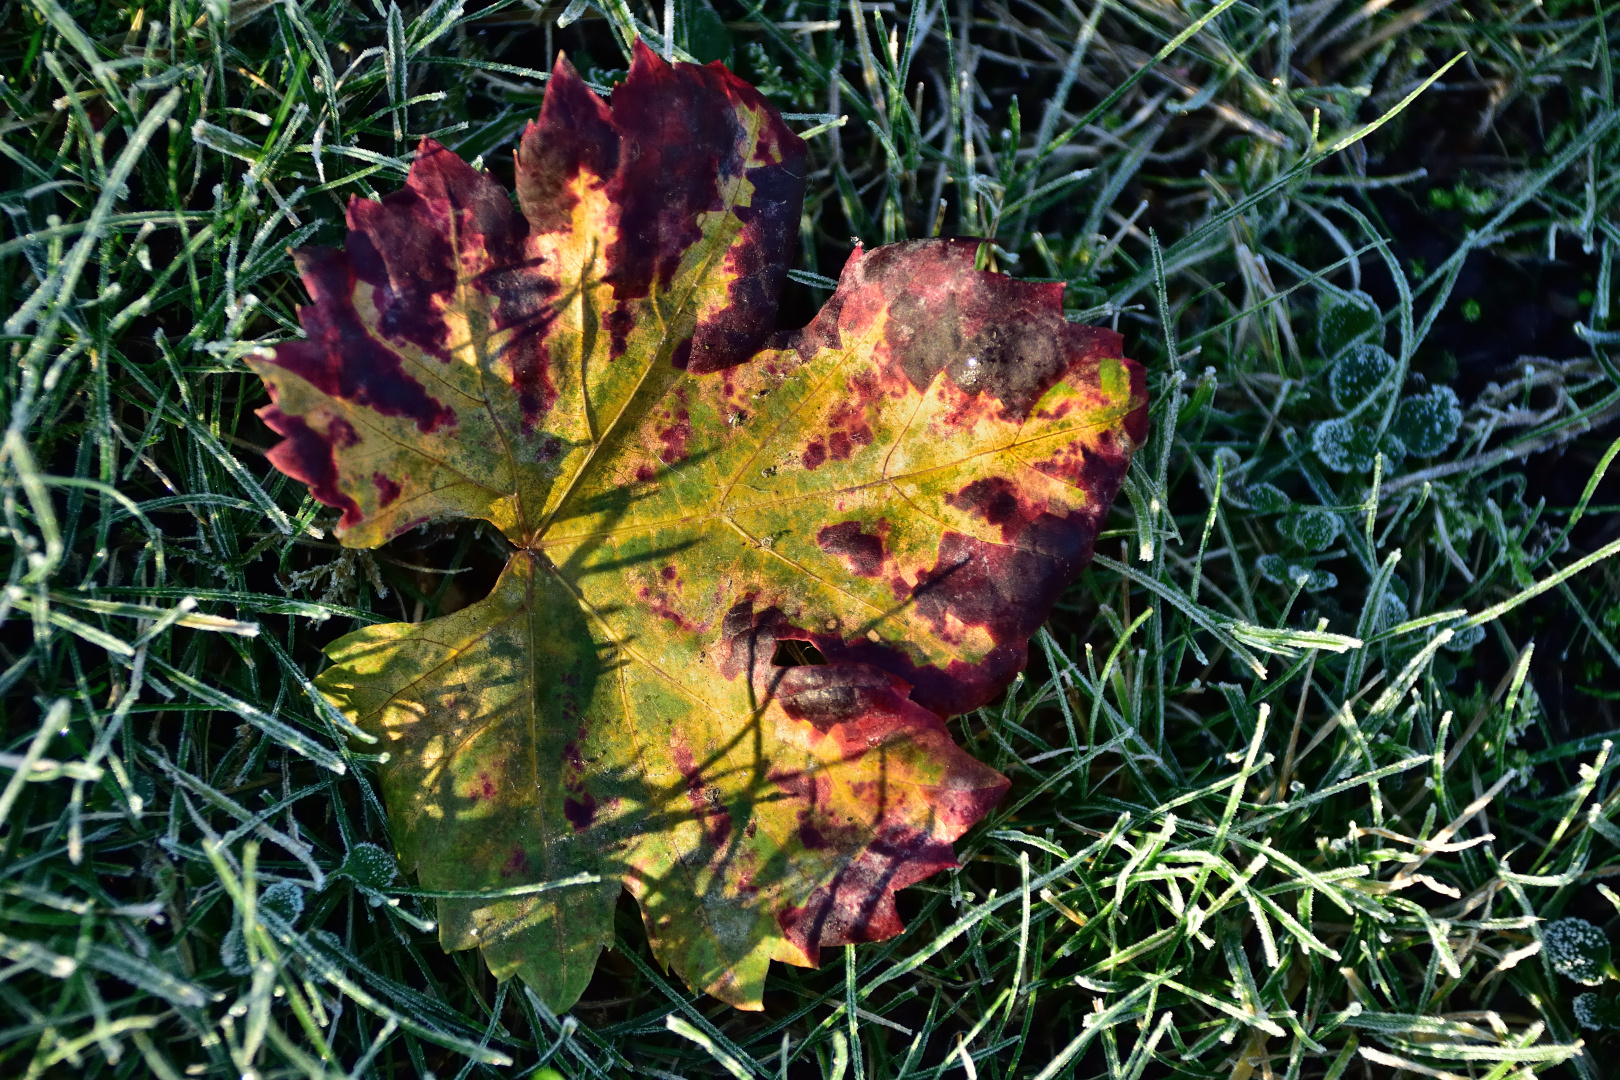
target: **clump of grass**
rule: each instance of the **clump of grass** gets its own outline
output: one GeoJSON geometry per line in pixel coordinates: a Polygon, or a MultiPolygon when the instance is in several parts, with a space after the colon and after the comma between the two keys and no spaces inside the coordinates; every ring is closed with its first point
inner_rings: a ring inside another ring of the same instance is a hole
{"type": "Polygon", "coordinates": [[[1620,127],[1605,16],[1593,5],[1113,4],[538,3],[193,2],[135,7],[41,0],[7,6],[0,42],[6,432],[0,450],[7,584],[0,600],[5,739],[0,774],[0,1070],[13,1076],[584,1076],[1081,1077],[1602,1076],[1616,1008],[1540,945],[1549,920],[1580,918],[1605,937],[1620,916],[1620,789],[1614,782],[1616,579],[1614,252],[1620,127]],[[988,267],[1065,282],[1074,318],[1113,324],[1152,373],[1155,424],[1091,570],[1040,635],[1026,678],[1000,703],[955,722],[961,741],[1016,781],[1006,803],[960,845],[964,867],[905,893],[909,931],[806,972],[777,969],[764,1015],[747,1017],[686,993],[655,969],[631,907],[586,999],[566,1018],[434,941],[431,901],[396,874],[368,758],[310,684],[323,642],[367,621],[428,618],[475,600],[490,579],[492,542],[473,527],[415,533],[373,556],[339,551],[323,509],[267,466],[245,355],[298,333],[288,246],[340,242],[345,201],[397,187],[416,139],[428,133],[501,174],[559,47],[605,89],[637,34],[671,56],[725,60],[766,89],[812,140],[814,170],[788,312],[808,318],[851,245],[943,233],[983,236],[988,267]]]}

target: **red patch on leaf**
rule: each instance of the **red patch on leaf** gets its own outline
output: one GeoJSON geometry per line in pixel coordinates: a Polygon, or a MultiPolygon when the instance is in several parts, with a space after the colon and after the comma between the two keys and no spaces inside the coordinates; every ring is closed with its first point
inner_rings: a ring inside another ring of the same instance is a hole
{"type": "Polygon", "coordinates": [[[729,254],[730,304],[701,321],[674,366],[698,372],[714,371],[746,359],[769,333],[797,231],[804,181],[805,146],[753,88],[717,63],[703,67],[668,64],[638,40],[628,77],[613,89],[611,108],[591,93],[568,63],[560,59],[548,84],[540,120],[525,130],[518,158],[519,190],[525,206],[541,207],[534,224],[543,232],[565,228],[574,198],[567,188],[583,169],[604,180],[608,198],[618,208],[617,239],[606,253],[607,277],[620,304],[604,321],[614,357],[623,353],[637,316],[626,302],[651,296],[654,282],[670,283],[685,252],[702,237],[697,215],[729,208],[742,223],[743,241],[729,254]],[[737,155],[736,111],[740,105],[766,114],[756,155],[764,164],[751,167],[737,155]],[[755,188],[749,206],[730,206],[725,194],[743,177],[755,188]]]}
{"type": "Polygon", "coordinates": [[[663,447],[659,454],[660,460],[666,464],[672,464],[686,458],[687,446],[692,434],[689,412],[685,407],[679,407],[666,414],[666,419],[670,421],[669,426],[659,430],[656,435],[663,447]]]}
{"type": "MultiPolygon", "coordinates": [[[[563,780],[564,788],[570,793],[563,799],[563,814],[575,833],[586,831],[594,823],[598,805],[595,796],[585,788],[585,763],[577,741],[571,741],[563,748],[563,758],[566,764],[563,780]]],[[[577,717],[579,709],[566,703],[560,711],[567,718],[577,717]]],[[[578,740],[586,737],[586,729],[581,726],[576,733],[578,740]]],[[[561,681],[571,686],[571,673],[564,673],[561,681]]]]}
{"type": "Polygon", "coordinates": [[[722,619],[720,637],[716,647],[716,663],[723,677],[730,681],[742,675],[759,686],[764,679],[772,689],[782,669],[773,668],[772,661],[778,640],[811,640],[810,636],[794,627],[779,609],[771,607],[755,612],[752,599],[744,599],[731,607],[722,619]]]}
{"type": "Polygon", "coordinates": [[[835,461],[846,461],[860,448],[871,445],[874,439],[872,424],[876,400],[881,394],[875,374],[871,372],[861,372],[851,379],[846,387],[849,396],[839,401],[831,408],[826,417],[826,448],[828,456],[835,461]]]}
{"type": "Polygon", "coordinates": [[[687,799],[693,816],[702,827],[706,839],[713,848],[722,848],[731,836],[733,824],[729,810],[724,806],[719,790],[706,783],[687,746],[678,742],[671,747],[676,765],[684,777],[687,799]]]}
{"type": "MultiPolygon", "coordinates": [[[[313,429],[303,418],[285,414],[274,403],[258,410],[257,414],[271,430],[285,437],[266,454],[271,464],[287,475],[305,484],[316,499],[324,504],[342,510],[338,527],[346,528],[362,520],[363,515],[358,503],[338,486],[339,476],[332,443],[313,429]]],[[[335,433],[341,435],[344,428],[352,436],[352,428],[338,418],[334,418],[332,425],[343,424],[335,433]]]]}
{"type": "Polygon", "coordinates": [[[820,947],[884,940],[900,933],[905,928],[894,906],[894,893],[941,870],[958,866],[950,842],[913,828],[896,828],[876,837],[852,860],[838,871],[830,882],[814,890],[805,904],[778,912],[777,919],[785,937],[802,950],[813,964],[819,964],[820,947]]]}
{"type": "MultiPolygon", "coordinates": [[[[501,297],[511,292],[513,269],[523,265],[526,223],[500,185],[433,140],[421,140],[404,188],[379,200],[351,199],[348,209],[349,233],[345,251],[357,279],[373,286],[381,333],[390,340],[412,343],[447,364],[453,361],[448,350],[450,331],[441,311],[452,301],[466,270],[477,270],[484,261],[496,269],[493,281],[474,275],[473,286],[501,297]]],[[[541,282],[520,271],[519,291],[530,311],[503,313],[497,303],[498,326],[518,325],[544,309],[544,297],[529,296],[541,282]]]]}
{"type": "Polygon", "coordinates": [[[345,253],[326,249],[300,249],[294,258],[315,303],[299,308],[299,317],[308,339],[279,345],[271,362],[300,377],[328,396],[356,403],[384,415],[410,418],[423,434],[456,424],[455,412],[428,394],[422,384],[404,370],[400,355],[372,337],[352,305],[354,278],[345,253]]]}
{"type": "Polygon", "coordinates": [[[1028,502],[1014,483],[1004,477],[990,477],[974,481],[960,491],[946,497],[946,504],[981,518],[991,525],[999,527],[1003,541],[1011,541],[1042,514],[1045,508],[1028,502]]]}
{"type": "Polygon", "coordinates": [[[488,772],[480,773],[476,783],[466,795],[469,800],[476,803],[482,799],[493,799],[497,793],[497,787],[488,772]]]}
{"type": "Polygon", "coordinates": [[[1005,778],[956,747],[939,718],[910,700],[906,682],[867,664],[841,663],[787,669],[776,691],[787,715],[808,722],[838,744],[847,759],[869,754],[892,741],[905,740],[945,767],[929,800],[937,812],[931,828],[925,831],[897,820],[885,821],[883,800],[875,796],[866,803],[880,817],[857,828],[819,812],[816,788],[804,778],[772,778],[785,793],[808,803],[799,815],[799,840],[805,846],[849,847],[853,834],[869,831],[876,833],[827,884],[815,890],[805,904],[777,914],[783,933],[816,963],[820,946],[879,940],[896,935],[903,927],[894,906],[894,891],[956,864],[950,844],[1000,800],[1009,785],[1005,778]]]}
{"type": "Polygon", "coordinates": [[[529,858],[525,849],[520,845],[514,845],[506,861],[500,870],[501,877],[510,877],[527,874],[529,867],[529,858]]]}
{"type": "Polygon", "coordinates": [[[372,475],[372,481],[378,492],[379,505],[383,507],[388,506],[398,498],[401,491],[400,485],[385,475],[375,471],[372,475]]]}
{"type": "Polygon", "coordinates": [[[609,105],[583,82],[570,62],[559,54],[548,82],[539,118],[525,126],[517,158],[516,184],[520,200],[535,231],[543,233],[567,231],[579,200],[572,187],[582,171],[603,179],[614,175],[619,166],[620,141],[609,105]]]}
{"type": "MultiPolygon", "coordinates": [[[[885,344],[875,359],[877,374],[860,396],[939,393],[946,406],[940,425],[969,427],[986,417],[1022,424],[1043,395],[1065,377],[1080,386],[1096,384],[1095,366],[1104,358],[1119,358],[1120,336],[1108,330],[1069,324],[1062,314],[1060,285],[1023,282],[971,269],[978,240],[909,242],[852,254],[833,298],[797,341],[801,358],[859,335],[883,319],[885,344]]],[[[900,648],[864,637],[846,641],[836,633],[811,632],[808,636],[828,660],[870,663],[893,672],[912,684],[911,698],[943,717],[978,707],[996,696],[1027,661],[1028,638],[1047,616],[1057,597],[1089,559],[1097,530],[1123,479],[1132,446],[1102,434],[1098,449],[1071,444],[1034,468],[1086,490],[1087,508],[1062,515],[1049,512],[1045,498],[1025,492],[1009,477],[980,478],[947,498],[947,503],[999,529],[1000,544],[945,531],[932,566],[914,567],[911,582],[897,573],[890,579],[898,601],[912,603],[941,639],[951,640],[962,625],[987,629],[993,645],[976,660],[922,665],[900,648]]],[[[1124,360],[1138,405],[1124,420],[1124,437],[1135,444],[1147,435],[1146,379],[1140,366],[1124,360]]],[[[841,531],[827,534],[834,546],[860,542],[841,531]]],[[[856,403],[853,393],[832,415],[842,420],[856,403]]],[[[819,438],[807,449],[826,453],[819,438]]]]}
{"type": "Polygon", "coordinates": [[[356,445],[360,442],[360,437],[351,424],[341,417],[332,417],[327,426],[327,436],[335,449],[346,449],[356,445]]]}
{"type": "Polygon", "coordinates": [[[686,633],[701,633],[707,631],[707,625],[695,623],[674,606],[674,598],[663,592],[648,586],[642,586],[636,593],[650,612],[659,617],[668,620],[679,630],[686,633]]]}
{"type": "Polygon", "coordinates": [[[907,241],[868,252],[857,249],[847,263],[834,299],[807,331],[821,339],[830,335],[823,319],[836,310],[837,335],[857,334],[881,317],[885,319],[885,375],[899,374],[918,392],[926,392],[941,372],[963,397],[957,401],[965,423],[981,407],[990,407],[1000,418],[1017,421],[1028,417],[1035,403],[1081,360],[1120,355],[1120,336],[1106,329],[1070,324],[1062,314],[1062,283],[1033,283],[972,269],[980,240],[907,241]]]}
{"type": "MultiPolygon", "coordinates": [[[[1091,492],[1116,493],[1130,462],[1130,450],[1105,437],[1090,447],[1078,440],[1058,449],[1051,457],[1031,465],[1035,471],[1091,492]]],[[[1135,417],[1135,412],[1127,421],[1135,417]]]]}

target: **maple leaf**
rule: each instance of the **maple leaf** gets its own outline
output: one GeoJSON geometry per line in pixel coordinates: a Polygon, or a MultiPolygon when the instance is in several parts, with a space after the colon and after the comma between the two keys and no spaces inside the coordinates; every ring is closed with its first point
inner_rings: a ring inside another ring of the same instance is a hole
{"type": "Polygon", "coordinates": [[[270,460],[340,511],[343,544],[371,548],[423,521],[470,516],[493,522],[517,549],[489,597],[441,619],[369,627],[333,643],[319,687],[391,754],[379,772],[401,865],[430,890],[494,890],[591,874],[600,881],[503,898],[440,900],[441,941],[449,950],[478,946],[497,978],[520,974],[554,1010],[570,1007],[588,983],[623,886],[639,901],[654,955],[693,986],[744,1009],[758,1009],[770,960],[814,966],[822,946],[887,938],[901,931],[894,892],[955,863],[951,844],[995,805],[1009,782],[953,744],[943,718],[988,703],[1025,664],[1028,639],[1081,568],[1148,421],[1142,369],[1121,357],[1118,334],[1065,321],[1060,284],[1023,283],[973,269],[978,240],[923,240],[852,254],[826,307],[805,329],[768,338],[799,222],[805,147],[760,95],[720,65],[667,64],[642,46],[608,106],[560,58],[516,157],[517,199],[432,140],[423,140],[403,191],[350,204],[346,248],[295,253],[313,302],[299,312],[307,337],[250,362],[272,394],[261,416],[282,437],[270,460]]]}

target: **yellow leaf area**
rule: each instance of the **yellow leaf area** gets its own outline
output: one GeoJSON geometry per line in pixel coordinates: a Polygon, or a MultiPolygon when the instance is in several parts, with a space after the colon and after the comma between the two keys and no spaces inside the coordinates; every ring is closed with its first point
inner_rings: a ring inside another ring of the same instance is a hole
{"type": "Polygon", "coordinates": [[[761,1009],[770,960],[814,966],[823,946],[884,939],[902,931],[894,892],[956,863],[951,845],[1001,799],[1008,781],[952,743],[944,719],[992,700],[1025,665],[1029,638],[1082,568],[1147,422],[1143,375],[1110,332],[1066,322],[1061,289],[973,270],[977,241],[919,241],[853,254],[817,320],[763,348],[798,220],[802,149],[755,93],[718,66],[667,65],[642,50],[609,110],[560,63],[518,158],[520,217],[498,187],[438,147],[424,147],[405,192],[352,207],[345,251],[300,253],[313,303],[300,313],[309,336],[255,365],[273,392],[264,419],[284,437],[271,459],[342,513],[343,543],[373,547],[419,520],[464,516],[493,520],[519,548],[489,597],[441,619],[370,627],[333,643],[319,687],[390,753],[378,770],[396,847],[426,889],[507,894],[439,902],[445,948],[478,948],[497,977],[521,975],[554,1010],[568,1009],[589,984],[622,887],[638,900],[654,956],[690,984],[742,1009],[761,1009]],[[595,882],[523,891],[584,874],[595,882]]]}
{"type": "Polygon", "coordinates": [[[891,891],[954,863],[949,845],[1005,791],[1005,780],[955,747],[939,718],[906,699],[904,682],[860,664],[822,679],[819,668],[772,668],[773,638],[749,625],[738,643],[691,668],[661,669],[638,650],[612,642],[542,559],[527,552],[516,555],[489,598],[440,620],[374,627],[346,637],[329,650],[334,663],[318,684],[340,708],[383,739],[391,757],[382,779],[392,830],[403,860],[428,888],[466,890],[599,873],[603,882],[499,901],[441,901],[441,941],[450,949],[479,946],[497,978],[519,973],[554,1009],[566,1009],[584,992],[601,948],[612,945],[614,898],[627,885],[641,905],[654,954],[690,984],[744,1009],[759,1009],[770,959],[812,965],[824,939],[863,940],[899,932],[891,891]],[[719,673],[721,661],[755,649],[757,661],[728,680],[719,673]]]}
{"type": "Polygon", "coordinates": [[[934,683],[956,663],[942,702],[930,693],[926,704],[945,715],[982,705],[1022,666],[1023,642],[1045,616],[1051,579],[1083,563],[1135,445],[1125,421],[1145,403],[1139,367],[1117,356],[1114,334],[1064,323],[1058,309],[1037,303],[1044,289],[972,270],[975,241],[921,241],[852,256],[833,302],[787,349],[763,351],[747,364],[708,375],[682,376],[607,441],[536,548],[545,554],[616,643],[657,643],[647,662],[679,669],[700,660],[722,618],[736,602],[782,610],[826,656],[882,657],[883,667],[934,683]],[[1009,646],[1019,655],[1012,669],[979,673],[1009,646]],[[973,695],[981,680],[998,684],[973,695]]]}

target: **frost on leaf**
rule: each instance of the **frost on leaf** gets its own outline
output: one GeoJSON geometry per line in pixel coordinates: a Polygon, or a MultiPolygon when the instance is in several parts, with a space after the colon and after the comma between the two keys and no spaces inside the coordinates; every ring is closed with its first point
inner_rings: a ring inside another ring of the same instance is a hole
{"type": "Polygon", "coordinates": [[[1437,386],[1425,394],[1404,398],[1397,406],[1390,429],[1401,441],[1408,452],[1420,457],[1428,457],[1443,452],[1456,440],[1463,417],[1456,393],[1449,386],[1437,386]]]}
{"type": "Polygon", "coordinates": [[[1250,505],[1256,512],[1264,514],[1277,514],[1284,513],[1292,506],[1292,502],[1284,492],[1273,484],[1262,482],[1247,486],[1246,495],[1250,505]]]}
{"type": "Polygon", "coordinates": [[[334,876],[347,876],[362,887],[375,890],[385,888],[394,881],[398,873],[396,860],[387,850],[373,843],[363,842],[352,847],[334,876]]]}
{"type": "Polygon", "coordinates": [[[1338,515],[1320,507],[1308,507],[1294,512],[1286,513],[1278,522],[1278,532],[1308,552],[1322,552],[1335,542],[1341,534],[1343,527],[1342,521],[1338,515]]]}
{"type": "Polygon", "coordinates": [[[1291,587],[1299,585],[1308,591],[1317,592],[1337,587],[1337,577],[1331,572],[1312,568],[1307,562],[1294,562],[1276,554],[1264,554],[1257,561],[1257,566],[1263,577],[1275,584],[1291,587]]]}
{"type": "Polygon", "coordinates": [[[1375,427],[1357,418],[1340,417],[1318,422],[1311,430],[1312,449],[1325,465],[1336,472],[1372,472],[1380,453],[1386,458],[1386,470],[1391,462],[1399,462],[1405,455],[1405,446],[1394,434],[1386,433],[1380,440],[1375,427]]]}
{"type": "Polygon", "coordinates": [[[1396,359],[1377,345],[1363,344],[1350,350],[1336,360],[1329,372],[1330,393],[1335,405],[1346,411],[1356,409],[1381,390],[1393,375],[1396,367],[1396,359]]]}
{"type": "Polygon", "coordinates": [[[1380,435],[1379,423],[1389,398],[1401,389],[1393,384],[1398,361],[1377,345],[1363,344],[1350,348],[1334,362],[1328,372],[1329,391],[1334,404],[1348,415],[1320,422],[1312,430],[1312,448],[1325,465],[1337,472],[1371,472],[1380,453],[1386,458],[1386,466],[1399,462],[1408,454],[1429,458],[1444,451],[1456,440],[1464,417],[1455,392],[1447,386],[1437,386],[1423,394],[1404,397],[1394,408],[1387,430],[1380,435]]]}
{"type": "Polygon", "coordinates": [[[1143,375],[1111,332],[1065,321],[1061,285],[1024,283],[974,269],[977,241],[919,241],[853,254],[827,307],[803,330],[770,336],[800,216],[805,148],[757,93],[720,66],[668,65],[639,45],[629,76],[604,103],[560,60],[517,155],[517,200],[432,141],[423,142],[403,192],[351,204],[346,248],[298,253],[312,303],[299,313],[308,337],[253,363],[273,397],[261,416],[284,437],[271,459],[341,513],[344,545],[374,547],[424,519],[476,516],[496,524],[517,549],[488,597],[439,620],[369,627],[331,644],[320,688],[390,753],[378,771],[402,868],[431,890],[492,891],[595,874],[600,881],[495,898],[440,901],[441,942],[449,949],[478,947],[497,978],[521,975],[554,1010],[570,1007],[589,981],[623,887],[638,900],[654,954],[690,984],[741,1008],[758,1009],[770,960],[814,966],[823,947],[898,934],[894,892],[955,863],[951,844],[1001,798],[1008,781],[953,744],[943,719],[991,701],[1025,665],[1028,639],[1082,568],[1148,420],[1143,375]],[[811,645],[825,664],[779,666],[811,645]]]}
{"type": "Polygon", "coordinates": [[[1588,991],[1577,995],[1571,1002],[1572,1011],[1577,1022],[1581,1026],[1590,1030],[1620,1029],[1620,1000],[1588,991]]]}
{"type": "Polygon", "coordinates": [[[1582,918],[1564,918],[1548,924],[1542,931],[1542,945],[1553,970],[1582,985],[1591,986],[1601,985],[1611,958],[1611,944],[1601,929],[1582,918]]]}
{"type": "Polygon", "coordinates": [[[1318,345],[1323,355],[1330,358],[1336,357],[1347,348],[1366,343],[1376,344],[1383,336],[1381,314],[1374,299],[1364,292],[1358,290],[1324,296],[1319,306],[1318,327],[1318,345]]]}
{"type": "Polygon", "coordinates": [[[1457,630],[1454,635],[1443,647],[1450,651],[1466,654],[1478,646],[1486,636],[1484,628],[1476,625],[1463,627],[1457,630]]]}
{"type": "MultiPolygon", "coordinates": [[[[289,925],[296,924],[305,909],[304,889],[295,883],[283,881],[270,884],[256,899],[258,911],[272,913],[289,925]]],[[[220,950],[221,963],[232,974],[245,975],[252,971],[244,935],[240,913],[233,916],[233,924],[221,941],[220,950]]]]}
{"type": "Polygon", "coordinates": [[[1373,622],[1375,632],[1381,632],[1407,621],[1410,617],[1410,611],[1404,599],[1391,592],[1385,592],[1381,596],[1377,613],[1373,622]]]}

